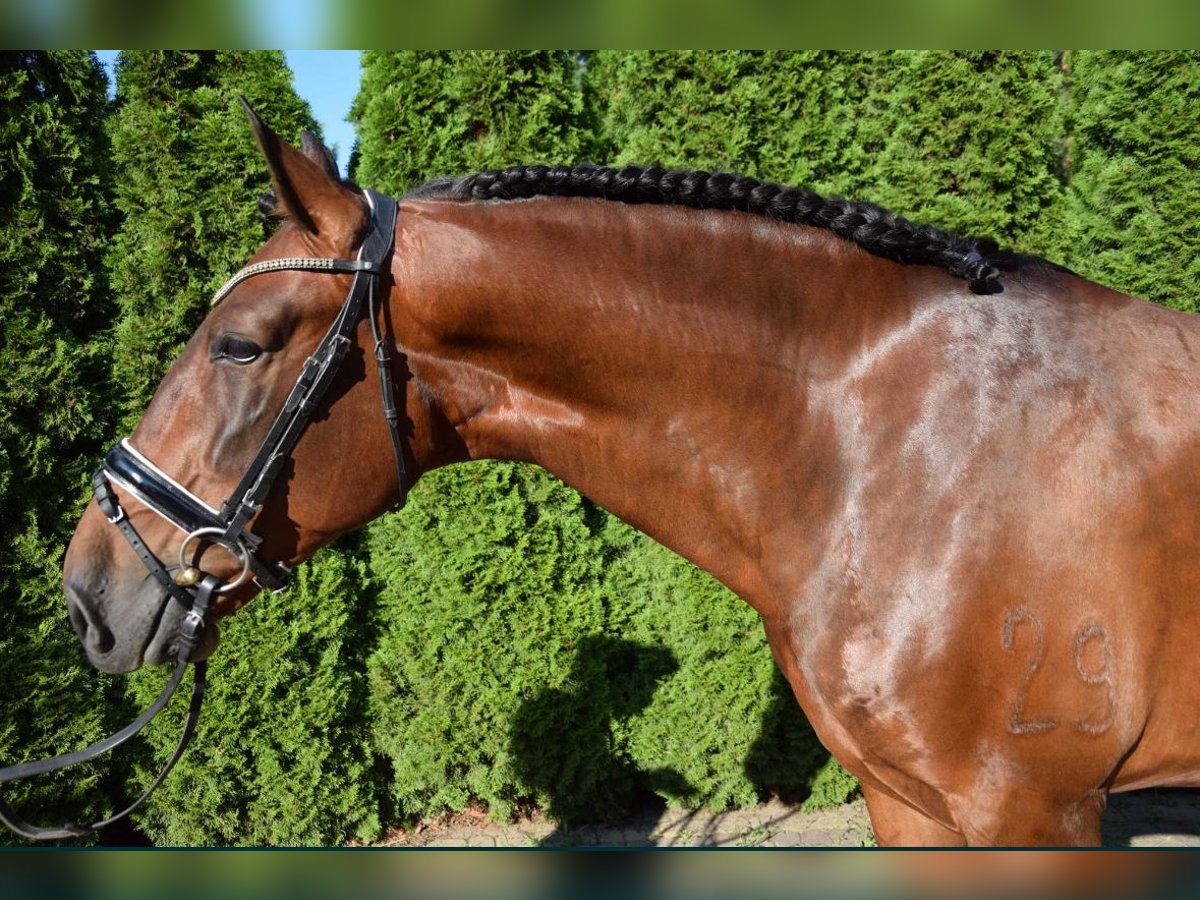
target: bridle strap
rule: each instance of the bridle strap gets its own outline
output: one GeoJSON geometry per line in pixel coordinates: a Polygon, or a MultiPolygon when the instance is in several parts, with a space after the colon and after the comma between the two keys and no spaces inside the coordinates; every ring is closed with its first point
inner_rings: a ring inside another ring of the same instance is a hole
{"type": "MultiPolygon", "coordinates": [[[[93,490],[98,503],[111,523],[121,528],[121,520],[113,518],[113,511],[119,509],[106,476],[131,493],[143,504],[186,533],[202,528],[223,534],[228,524],[219,514],[177,483],[131,446],[126,439],[113,447],[106,456],[102,469],[93,480],[93,490]]],[[[243,534],[249,567],[259,584],[273,591],[285,588],[290,570],[284,565],[263,560],[252,552],[260,544],[260,539],[250,531],[243,534]]],[[[144,564],[154,572],[146,551],[131,539],[131,544],[144,564]]],[[[170,591],[175,582],[164,574],[155,574],[156,579],[170,591]]]]}
{"type": "Polygon", "coordinates": [[[386,356],[380,361],[380,336],[375,299],[377,282],[387,273],[386,261],[392,250],[397,206],[395,199],[369,191],[364,192],[371,206],[373,226],[360,248],[357,261],[333,260],[344,265],[334,271],[355,271],[355,279],[339,313],[312,355],[306,362],[297,381],[247,470],[222,507],[220,516],[226,524],[225,538],[235,541],[246,534],[246,525],[262,506],[271,488],[336,375],[351,344],[366,300],[376,345],[375,356],[380,376],[381,394],[397,466],[400,497],[407,494],[403,449],[395,407],[390,359],[386,356]]]}
{"type": "MultiPolygon", "coordinates": [[[[87,825],[67,823],[57,828],[33,825],[15,812],[7,802],[0,798],[0,822],[19,835],[31,840],[50,840],[76,838],[101,829],[131,814],[156,790],[181,757],[192,737],[200,714],[206,683],[206,660],[195,664],[193,688],[185,725],[171,757],[139,797],[122,810],[106,818],[87,825]]],[[[145,727],[164,707],[180,684],[188,663],[184,659],[177,661],[171,678],[153,703],[130,725],[113,735],[82,750],[45,760],[15,766],[0,770],[0,783],[54,771],[88,761],[113,749],[145,727]]]]}
{"type": "Polygon", "coordinates": [[[283,257],[270,259],[248,265],[229,278],[216,293],[210,302],[210,307],[215,307],[241,282],[255,275],[287,270],[337,271],[350,272],[357,271],[359,267],[355,261],[332,258],[304,257],[283,257]]]}
{"type": "Polygon", "coordinates": [[[160,586],[174,599],[186,608],[191,608],[194,604],[193,596],[184,588],[177,584],[160,560],[148,547],[130,521],[105,475],[105,470],[101,469],[94,474],[92,482],[95,498],[99,507],[110,523],[116,526],[140,560],[160,586]]]}
{"type": "Polygon", "coordinates": [[[409,486],[402,440],[400,433],[400,419],[395,397],[394,375],[391,365],[392,360],[386,332],[390,330],[386,303],[381,307],[378,300],[377,281],[373,281],[368,287],[368,315],[371,325],[374,344],[374,356],[379,382],[383,413],[390,437],[397,476],[398,496],[394,508],[399,510],[406,504],[409,486]]]}

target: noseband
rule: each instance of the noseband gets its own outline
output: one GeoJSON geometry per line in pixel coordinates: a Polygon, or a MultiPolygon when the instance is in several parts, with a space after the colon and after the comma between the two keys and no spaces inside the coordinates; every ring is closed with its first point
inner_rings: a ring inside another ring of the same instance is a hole
{"type": "MultiPolygon", "coordinates": [[[[230,592],[251,577],[260,586],[277,593],[287,587],[290,571],[284,564],[261,559],[258,553],[262,538],[248,530],[339,370],[353,339],[365,305],[371,326],[384,416],[388,424],[398,479],[398,507],[406,501],[408,486],[384,318],[386,314],[378,284],[388,271],[385,263],[393,247],[397,201],[369,190],[363,191],[371,211],[370,229],[355,259],[296,257],[266,260],[241,269],[214,295],[213,307],[244,280],[261,273],[289,270],[355,274],[353,284],[335,320],[308,360],[248,469],[219,510],[212,508],[123,440],[111,449],[93,479],[94,498],[110,523],[116,526],[166,594],[186,610],[175,645],[175,669],[165,688],[145,712],[121,731],[80,751],[0,769],[0,784],[57,770],[92,759],[120,745],[142,729],[164,707],[180,683],[192,653],[210,617],[213,594],[230,592]],[[121,506],[110,480],[183,532],[176,567],[169,567],[146,546],[121,506]],[[205,543],[222,546],[237,559],[241,573],[225,583],[195,566],[205,543]],[[194,545],[193,563],[188,561],[188,550],[194,545]]],[[[175,751],[146,791],[122,812],[89,825],[67,824],[59,828],[42,828],[24,821],[0,798],[0,822],[27,839],[44,840],[76,837],[98,830],[130,814],[153,792],[180,758],[196,727],[205,688],[206,661],[196,662],[192,696],[187,719],[175,751]]]]}

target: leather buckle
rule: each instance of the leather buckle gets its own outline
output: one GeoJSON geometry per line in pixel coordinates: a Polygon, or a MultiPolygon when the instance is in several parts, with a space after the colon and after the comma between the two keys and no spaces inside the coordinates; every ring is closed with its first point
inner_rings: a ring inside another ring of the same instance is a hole
{"type": "Polygon", "coordinates": [[[186,612],[180,625],[179,638],[182,647],[189,655],[196,645],[205,623],[202,615],[193,608],[186,612]]]}
{"type": "Polygon", "coordinates": [[[256,575],[252,576],[252,580],[260,589],[269,590],[271,594],[276,596],[289,591],[291,587],[290,576],[292,572],[291,568],[283,563],[279,562],[274,564],[275,568],[280,571],[282,576],[279,580],[279,586],[274,588],[270,588],[256,575]]]}

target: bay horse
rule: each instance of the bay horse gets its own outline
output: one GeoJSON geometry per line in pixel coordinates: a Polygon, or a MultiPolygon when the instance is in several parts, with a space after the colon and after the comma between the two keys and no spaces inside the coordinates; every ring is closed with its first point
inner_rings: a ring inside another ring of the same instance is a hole
{"type": "MultiPolygon", "coordinates": [[[[382,292],[345,333],[345,359],[263,496],[240,513],[252,545],[193,534],[193,557],[173,565],[178,526],[115,475],[110,500],[181,585],[216,578],[215,615],[230,615],[259,589],[244,577],[250,548],[261,572],[277,574],[392,507],[411,481],[439,466],[482,458],[533,462],[716,577],[759,612],[774,657],[824,746],[859,780],[881,845],[1096,845],[1107,793],[1152,785],[1200,785],[1200,602],[1197,554],[1200,529],[1200,324],[1194,318],[1092,283],[1048,262],[906,222],[879,208],[727,175],[627,167],[519,167],[433,182],[410,193],[381,217],[372,195],[345,183],[313,137],[292,148],[251,115],[282,223],[193,334],[126,444],[125,457],[211,509],[244,477],[290,394],[361,270],[375,276],[382,292]],[[367,365],[377,349],[398,402],[396,448],[367,365]],[[381,270],[355,255],[378,226],[395,232],[381,270]]],[[[111,673],[169,661],[186,616],[94,502],[80,520],[63,565],[68,612],[92,664],[111,673]]],[[[192,659],[212,653],[218,627],[204,620],[192,659]]]]}

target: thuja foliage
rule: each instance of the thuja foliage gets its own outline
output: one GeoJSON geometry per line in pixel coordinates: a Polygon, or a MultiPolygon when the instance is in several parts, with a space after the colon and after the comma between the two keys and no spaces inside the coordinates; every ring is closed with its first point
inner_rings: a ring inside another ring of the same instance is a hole
{"type": "Polygon", "coordinates": [[[869,150],[858,143],[874,57],[870,55],[814,51],[780,52],[730,51],[641,52],[603,51],[588,57],[588,80],[594,94],[605,161],[738,172],[750,176],[838,195],[853,195],[858,176],[870,161],[869,150]]]}
{"type": "MultiPolygon", "coordinates": [[[[606,701],[608,685],[591,671],[581,678],[576,653],[581,640],[604,630],[605,610],[595,582],[603,563],[603,544],[579,495],[525,466],[473,464],[435,472],[423,479],[403,514],[387,518],[370,531],[370,559],[380,583],[380,643],[369,664],[375,745],[393,763],[393,792],[400,814],[408,817],[448,809],[462,809],[472,800],[485,800],[498,815],[510,812],[526,794],[513,775],[521,763],[511,726],[522,704],[573,679],[600,708],[606,701]]],[[[531,722],[541,749],[573,754],[572,765],[593,774],[582,787],[594,795],[599,787],[588,755],[600,748],[580,747],[575,734],[560,721],[531,722]]]]}
{"type": "Polygon", "coordinates": [[[1119,290],[1195,312],[1200,302],[1200,215],[1200,181],[1195,173],[1200,169],[1200,52],[1111,52],[1071,51],[1063,59],[1071,129],[1066,161],[1069,172],[1069,213],[1059,239],[1061,260],[1081,274],[1119,290]]]}
{"type": "MultiPolygon", "coordinates": [[[[0,764],[57,753],[100,736],[108,684],[86,666],[65,615],[61,582],[62,552],[82,503],[83,486],[104,437],[104,345],[92,337],[111,312],[101,260],[110,210],[103,125],[107,80],[94,55],[79,51],[0,52],[0,627],[0,764]]],[[[7,800],[53,824],[100,810],[84,798],[104,802],[97,769],[93,769],[4,788],[7,800]]]]}
{"type": "MultiPolygon", "coordinates": [[[[173,844],[314,844],[370,837],[378,821],[366,744],[362,670],[367,640],[357,628],[366,594],[356,562],[332,550],[297,575],[293,588],[283,596],[259,598],[233,618],[212,662],[210,698],[206,701],[201,734],[139,822],[157,842],[173,844]]],[[[236,97],[241,94],[286,139],[297,142],[300,130],[314,125],[306,104],[296,96],[281,52],[157,52],[124,52],[117,66],[117,108],[111,124],[119,209],[125,216],[111,256],[113,283],[123,311],[113,372],[131,420],[140,414],[162,374],[207,310],[212,291],[264,241],[256,202],[269,185],[268,174],[236,97]]],[[[144,776],[167,755],[177,735],[166,726],[154,729],[139,774],[144,776]]],[[[136,701],[148,703],[162,682],[156,672],[134,676],[136,701]]],[[[132,792],[142,781],[129,779],[132,792]]]]}
{"type": "Polygon", "coordinates": [[[642,690],[653,691],[652,701],[622,731],[629,753],[646,775],[646,786],[676,805],[713,807],[750,806],[771,793],[804,800],[810,808],[842,804],[858,785],[821,746],[772,659],[758,614],[708,575],[656,543],[624,527],[629,549],[606,567],[601,587],[610,611],[609,627],[626,640],[664,650],[675,661],[676,669],[656,685],[645,680],[642,690]]]}
{"type": "Polygon", "coordinates": [[[824,193],[877,202],[912,220],[1016,243],[1034,253],[1049,247],[1052,215],[1059,203],[1062,126],[1058,61],[1052,53],[930,53],[926,52],[850,53],[806,51],[802,52],[601,52],[589,61],[589,76],[596,91],[603,136],[615,160],[735,171],[824,193]]]}
{"type": "Polygon", "coordinates": [[[1054,249],[1063,194],[1061,163],[1063,136],[1061,77],[1056,55],[1048,52],[924,52],[900,51],[872,58],[871,113],[860,120],[860,145],[869,156],[861,187],[863,197],[891,208],[914,221],[929,222],[954,231],[991,237],[1005,245],[1040,254],[1054,249]]]}
{"type": "Polygon", "coordinates": [[[361,184],[397,193],[432,177],[522,162],[574,162],[587,153],[593,132],[587,127],[580,68],[575,55],[564,51],[369,51],[363,54],[363,80],[349,118],[358,126],[360,162],[353,174],[361,184]]]}
{"type": "Polygon", "coordinates": [[[370,531],[370,559],[380,581],[379,642],[369,665],[375,747],[392,762],[395,814],[407,819],[483,801],[497,817],[535,805],[559,820],[615,819],[627,813],[639,793],[652,791],[678,805],[750,805],[769,789],[805,796],[814,784],[825,802],[840,802],[854,786],[821,749],[792,702],[779,706],[780,687],[755,614],[688,563],[632,531],[565,486],[531,467],[475,463],[433,473],[420,483],[405,514],[388,518],[370,531]]]}

